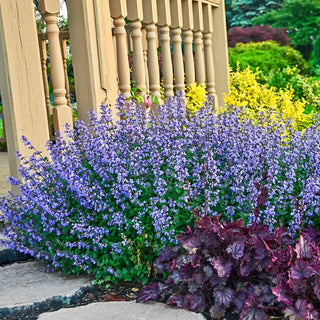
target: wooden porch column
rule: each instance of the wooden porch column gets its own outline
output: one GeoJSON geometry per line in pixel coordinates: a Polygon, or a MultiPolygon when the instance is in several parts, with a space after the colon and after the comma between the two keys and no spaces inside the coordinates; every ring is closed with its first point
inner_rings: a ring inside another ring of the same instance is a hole
{"type": "Polygon", "coordinates": [[[66,97],[66,87],[65,82],[63,60],[60,46],[59,31],[58,24],[57,26],[58,19],[57,17],[60,11],[59,0],[39,0],[39,9],[47,25],[46,30],[49,46],[50,62],[52,83],[53,85],[53,93],[55,97],[54,102],[55,105],[53,110],[54,128],[55,132],[59,131],[59,132],[63,133],[65,129],[63,126],[67,123],[73,125],[72,111],[68,104],[66,97]]]}
{"type": "Polygon", "coordinates": [[[68,12],[71,47],[75,79],[75,87],[79,118],[86,121],[88,120],[87,112],[92,109],[99,111],[100,104],[106,104],[111,103],[113,106],[118,95],[118,86],[116,66],[116,61],[114,53],[112,34],[112,20],[110,15],[109,0],[66,0],[68,12]]]}
{"type": "Polygon", "coordinates": [[[226,22],[225,13],[225,7],[224,0],[220,0],[220,3],[218,7],[213,7],[212,11],[213,21],[213,49],[212,47],[214,65],[216,90],[218,97],[219,102],[219,106],[222,106],[224,102],[224,93],[230,94],[228,83],[229,73],[228,49],[227,40],[226,22]]]}
{"type": "Polygon", "coordinates": [[[21,136],[24,135],[31,140],[33,145],[40,150],[45,150],[45,142],[49,139],[49,135],[46,110],[46,104],[43,83],[36,25],[33,6],[33,2],[24,0],[5,0],[0,2],[0,85],[3,104],[4,118],[6,125],[6,132],[8,148],[10,174],[17,177],[18,163],[15,156],[15,151],[19,150],[25,155],[30,154],[30,150],[21,143],[21,136]]]}

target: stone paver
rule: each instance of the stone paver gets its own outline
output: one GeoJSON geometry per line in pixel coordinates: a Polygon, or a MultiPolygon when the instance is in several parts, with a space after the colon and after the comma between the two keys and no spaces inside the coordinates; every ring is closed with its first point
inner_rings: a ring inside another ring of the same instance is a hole
{"type": "Polygon", "coordinates": [[[26,314],[30,309],[41,310],[49,310],[46,308],[55,308],[55,310],[64,306],[72,304],[83,297],[86,292],[94,290],[88,278],[78,277],[66,277],[57,272],[53,273],[48,273],[43,270],[45,265],[36,261],[31,262],[17,263],[6,266],[0,267],[0,320],[7,316],[26,314]]]}
{"type": "Polygon", "coordinates": [[[129,302],[115,302],[95,303],[79,307],[59,310],[55,312],[45,313],[39,316],[38,320],[206,320],[201,314],[197,314],[186,310],[170,307],[164,304],[152,302],[146,303],[136,303],[134,300],[129,302]]]}
{"type": "Polygon", "coordinates": [[[4,243],[8,241],[10,241],[4,237],[0,234],[0,266],[4,264],[10,263],[15,261],[24,260],[30,258],[30,256],[23,254],[15,250],[12,250],[8,248],[5,246],[1,246],[2,241],[4,243]]]}

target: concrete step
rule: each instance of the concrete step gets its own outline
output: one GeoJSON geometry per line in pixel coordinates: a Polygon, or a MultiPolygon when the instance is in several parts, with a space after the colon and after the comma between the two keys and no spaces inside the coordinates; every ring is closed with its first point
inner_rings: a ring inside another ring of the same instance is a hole
{"type": "Polygon", "coordinates": [[[151,320],[205,320],[204,316],[182,309],[171,307],[161,303],[152,302],[144,303],[137,303],[133,300],[128,302],[104,302],[89,304],[89,305],[66,309],[62,309],[54,312],[41,314],[37,320],[151,320]]]}
{"type": "Polygon", "coordinates": [[[64,277],[60,272],[48,273],[44,271],[45,264],[35,261],[29,262],[15,263],[5,266],[0,267],[0,319],[27,319],[26,315],[35,311],[39,314],[49,310],[57,310],[61,308],[75,304],[83,298],[86,293],[96,291],[91,284],[91,280],[85,277],[64,277]]]}

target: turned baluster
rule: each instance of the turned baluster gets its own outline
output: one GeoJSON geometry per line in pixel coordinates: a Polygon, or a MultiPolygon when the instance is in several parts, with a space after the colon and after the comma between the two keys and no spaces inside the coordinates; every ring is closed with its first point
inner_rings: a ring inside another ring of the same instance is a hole
{"type": "Polygon", "coordinates": [[[157,30],[156,25],[157,21],[157,0],[143,0],[143,17],[144,15],[143,21],[145,25],[147,44],[147,53],[149,85],[149,87],[152,96],[158,97],[160,103],[160,76],[158,60],[157,43],[157,30]]]}
{"type": "Polygon", "coordinates": [[[205,65],[203,47],[203,37],[202,33],[203,29],[203,24],[202,3],[199,1],[195,1],[197,2],[193,2],[193,6],[194,28],[194,35],[195,57],[195,70],[196,80],[198,84],[202,84],[205,83],[205,65]]]}
{"type": "Polygon", "coordinates": [[[61,38],[60,41],[62,54],[64,70],[65,81],[66,89],[66,96],[68,104],[68,105],[72,110],[72,106],[70,98],[70,91],[68,75],[67,66],[68,51],[67,48],[67,39],[65,38],[61,38]]]}
{"type": "Polygon", "coordinates": [[[182,45],[181,47],[182,41],[181,35],[182,21],[182,9],[181,0],[170,0],[171,20],[171,30],[172,34],[173,54],[173,59],[175,86],[176,90],[184,90],[185,87],[184,82],[184,67],[183,62],[182,45]]]}
{"type": "Polygon", "coordinates": [[[55,131],[64,132],[64,125],[67,123],[71,125],[73,124],[73,120],[72,113],[67,101],[66,96],[64,70],[59,38],[58,18],[57,17],[60,11],[59,0],[40,0],[39,7],[41,13],[47,25],[46,32],[48,38],[52,81],[53,87],[53,93],[55,97],[54,102],[55,106],[53,110],[54,127],[55,131]]]}
{"type": "Polygon", "coordinates": [[[193,41],[193,34],[192,30],[194,26],[193,21],[193,17],[192,0],[182,0],[183,23],[183,28],[182,26],[183,34],[184,51],[185,59],[185,66],[186,84],[189,85],[195,82],[195,71],[194,64],[193,45],[192,47],[193,41]]]}
{"type": "Polygon", "coordinates": [[[39,43],[40,53],[42,72],[43,80],[45,96],[47,113],[48,119],[48,123],[50,123],[52,113],[52,106],[50,100],[49,86],[48,82],[47,67],[47,52],[46,41],[44,37],[39,39],[39,43]]]}
{"type": "Polygon", "coordinates": [[[170,0],[157,0],[158,18],[158,23],[160,34],[160,40],[162,60],[162,68],[164,88],[164,95],[166,99],[174,95],[173,88],[173,77],[172,62],[170,46],[170,29],[169,27],[171,23],[170,6],[170,0]]]}
{"type": "Polygon", "coordinates": [[[206,86],[208,94],[214,98],[214,108],[216,109],[218,106],[218,98],[216,93],[215,82],[214,66],[213,62],[212,45],[213,19],[212,18],[212,7],[208,4],[204,4],[203,7],[204,29],[203,28],[204,46],[205,63],[206,71],[206,86]]]}
{"type": "Polygon", "coordinates": [[[127,17],[130,22],[131,34],[133,50],[133,77],[136,87],[138,88],[137,93],[142,96],[146,90],[145,79],[144,58],[143,54],[142,31],[142,24],[141,22],[143,18],[143,13],[142,0],[127,0],[128,13],[127,17]]]}
{"type": "Polygon", "coordinates": [[[142,30],[142,36],[143,52],[144,64],[145,82],[146,92],[149,92],[149,83],[148,66],[148,48],[146,36],[146,30],[144,27],[142,30]]]}
{"type": "Polygon", "coordinates": [[[130,73],[129,66],[128,55],[127,34],[125,28],[125,18],[127,14],[127,9],[126,0],[119,0],[115,1],[110,1],[110,10],[114,25],[114,33],[116,45],[117,66],[118,70],[119,88],[120,91],[128,100],[130,96],[130,73]]]}

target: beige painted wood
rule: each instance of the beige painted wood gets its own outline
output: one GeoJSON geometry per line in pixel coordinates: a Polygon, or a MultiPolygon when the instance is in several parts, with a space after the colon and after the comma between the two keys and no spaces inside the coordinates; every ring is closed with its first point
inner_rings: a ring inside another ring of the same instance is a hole
{"type": "Polygon", "coordinates": [[[157,0],[158,18],[158,23],[160,34],[160,42],[162,58],[162,68],[164,88],[164,95],[166,99],[174,95],[173,88],[173,74],[171,53],[170,46],[170,27],[171,23],[170,6],[170,0],[157,0]]]}
{"type": "Polygon", "coordinates": [[[157,29],[156,24],[158,20],[157,13],[157,4],[156,0],[143,0],[143,21],[145,25],[147,43],[148,67],[149,87],[152,96],[158,97],[158,101],[160,98],[160,76],[158,60],[157,43],[157,29]]]}
{"type": "Polygon", "coordinates": [[[213,57],[215,74],[215,78],[216,90],[218,97],[219,105],[222,106],[224,102],[224,93],[229,93],[228,81],[229,75],[229,65],[228,54],[227,35],[226,24],[225,11],[224,0],[222,0],[218,8],[213,8],[212,14],[213,16],[213,57]]]}
{"type": "Polygon", "coordinates": [[[206,78],[205,71],[205,67],[203,41],[203,22],[202,3],[199,1],[194,1],[193,4],[194,29],[194,35],[195,57],[195,69],[196,81],[199,85],[205,83],[206,78]]]}
{"type": "Polygon", "coordinates": [[[61,50],[60,46],[58,22],[58,15],[60,11],[59,0],[39,0],[39,9],[47,25],[46,32],[48,39],[50,59],[51,73],[52,83],[53,87],[54,101],[53,117],[54,123],[54,128],[55,132],[64,132],[64,125],[67,123],[72,126],[73,122],[72,112],[68,104],[66,97],[64,70],[61,50]]]}
{"type": "Polygon", "coordinates": [[[67,60],[68,56],[67,47],[67,43],[66,38],[61,38],[60,40],[62,56],[63,60],[64,71],[65,81],[66,95],[67,103],[70,108],[72,108],[72,106],[70,98],[70,92],[68,76],[67,67],[67,60]]]}
{"type": "Polygon", "coordinates": [[[100,73],[101,88],[107,93],[107,99],[105,102],[112,105],[113,115],[115,111],[114,105],[119,94],[117,79],[116,57],[114,53],[114,47],[112,39],[112,35],[113,21],[111,17],[109,2],[108,0],[94,0],[94,6],[96,34],[97,38],[98,54],[100,73]]]}
{"type": "Polygon", "coordinates": [[[214,66],[213,62],[212,43],[213,22],[212,17],[212,6],[208,4],[204,4],[203,7],[204,31],[203,29],[204,45],[205,64],[206,72],[206,86],[208,94],[213,97],[214,101],[214,108],[216,109],[218,106],[218,97],[216,93],[215,83],[214,66]]]}
{"type": "Polygon", "coordinates": [[[114,25],[114,35],[116,40],[116,44],[117,62],[118,72],[119,88],[121,93],[129,100],[130,94],[130,74],[128,56],[127,34],[125,28],[125,20],[124,20],[127,15],[127,9],[126,0],[120,0],[116,1],[114,0],[110,0],[110,10],[114,25]]]}
{"type": "MultiPolygon", "coordinates": [[[[46,102],[47,113],[48,125],[51,121],[51,117],[53,113],[51,108],[53,108],[50,101],[50,97],[48,80],[47,69],[47,53],[46,40],[41,38],[39,40],[39,45],[41,61],[42,72],[44,89],[45,98],[46,102]]],[[[49,131],[51,131],[51,127],[50,129],[49,127],[49,131]]],[[[50,135],[54,133],[50,132],[50,135]]]]}
{"type": "Polygon", "coordinates": [[[193,21],[193,17],[192,0],[182,0],[183,23],[182,29],[183,31],[183,38],[185,57],[185,68],[186,84],[189,85],[195,82],[195,70],[194,66],[193,43],[193,34],[192,30],[194,26],[193,21]]]}
{"type": "Polygon", "coordinates": [[[145,82],[146,92],[149,93],[149,82],[148,65],[148,52],[147,54],[148,49],[146,35],[146,29],[144,28],[142,28],[142,40],[143,52],[144,64],[145,82]]]}
{"type": "Polygon", "coordinates": [[[24,146],[20,139],[23,134],[30,139],[32,143],[38,150],[42,150],[46,155],[45,144],[49,137],[45,99],[37,32],[32,1],[18,0],[6,0],[0,2],[0,85],[3,104],[4,118],[6,125],[6,134],[8,146],[8,150],[10,174],[17,177],[18,163],[15,156],[15,151],[19,150],[25,155],[30,155],[30,150],[24,146]]]}
{"type": "Polygon", "coordinates": [[[118,89],[117,74],[112,37],[112,20],[110,16],[109,3],[103,0],[66,0],[68,12],[70,38],[75,80],[75,87],[77,99],[78,118],[88,122],[88,112],[92,109],[98,112],[101,104],[110,104],[114,106],[115,100],[118,94],[118,89]]]}
{"type": "Polygon", "coordinates": [[[185,86],[184,77],[184,67],[183,63],[182,44],[182,40],[181,35],[182,31],[181,29],[183,24],[182,7],[181,0],[170,0],[171,22],[172,43],[173,47],[173,59],[175,86],[175,90],[184,90],[185,86]]]}
{"type": "Polygon", "coordinates": [[[144,65],[143,47],[142,36],[142,25],[143,13],[142,0],[127,0],[128,13],[127,17],[130,22],[131,33],[133,53],[133,64],[132,66],[133,70],[133,74],[134,86],[138,88],[137,94],[143,96],[146,90],[146,83],[144,65]]]}

